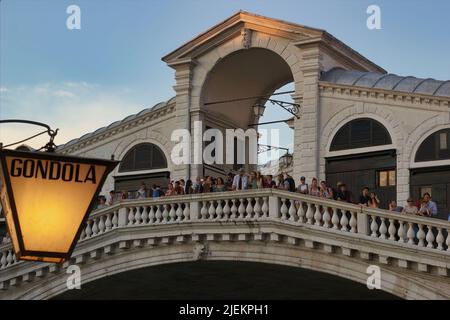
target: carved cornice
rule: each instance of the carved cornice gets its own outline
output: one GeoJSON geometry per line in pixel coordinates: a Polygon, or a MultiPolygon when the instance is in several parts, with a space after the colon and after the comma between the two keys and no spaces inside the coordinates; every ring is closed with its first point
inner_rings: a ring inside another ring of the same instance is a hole
{"type": "Polygon", "coordinates": [[[319,83],[319,89],[323,95],[330,96],[346,96],[351,98],[370,99],[376,99],[386,104],[391,104],[407,106],[417,106],[428,110],[431,108],[442,108],[436,111],[446,111],[441,109],[450,107],[450,98],[427,95],[422,94],[388,90],[373,88],[362,87],[338,84],[321,81],[319,83]]]}
{"type": "Polygon", "coordinates": [[[94,135],[87,138],[80,138],[80,140],[68,146],[63,146],[57,151],[64,154],[71,153],[87,147],[93,144],[106,139],[136,128],[136,127],[156,120],[169,115],[173,114],[176,109],[176,106],[174,102],[172,102],[166,106],[134,118],[130,119],[130,120],[94,135]]]}

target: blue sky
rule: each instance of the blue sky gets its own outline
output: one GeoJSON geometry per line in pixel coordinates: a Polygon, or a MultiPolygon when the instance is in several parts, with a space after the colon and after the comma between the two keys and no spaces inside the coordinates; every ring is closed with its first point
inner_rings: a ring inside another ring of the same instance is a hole
{"type": "MultiPolygon", "coordinates": [[[[56,143],[62,143],[169,98],[173,96],[174,74],[161,60],[163,56],[205,30],[241,9],[267,16],[325,29],[354,49],[392,73],[450,80],[450,18],[450,1],[444,0],[423,1],[419,0],[316,0],[312,1],[292,0],[106,0],[0,0],[0,118],[22,118],[42,121],[61,129],[56,143]],[[76,3],[81,9],[81,30],[67,30],[66,25],[66,7],[76,3]],[[381,7],[382,30],[371,30],[366,28],[367,8],[371,3],[381,7]]],[[[9,143],[37,130],[14,126],[0,128],[0,142],[9,143]]],[[[274,108],[267,108],[265,121],[280,119],[274,108]]]]}

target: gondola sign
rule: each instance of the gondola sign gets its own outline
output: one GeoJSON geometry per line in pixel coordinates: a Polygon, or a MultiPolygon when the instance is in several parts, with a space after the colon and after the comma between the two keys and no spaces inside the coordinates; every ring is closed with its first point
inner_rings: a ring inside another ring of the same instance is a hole
{"type": "Polygon", "coordinates": [[[69,258],[75,246],[88,215],[92,209],[106,177],[117,165],[118,161],[73,157],[47,152],[27,152],[2,149],[0,153],[0,192],[1,202],[15,254],[18,259],[59,263],[69,258]]]}

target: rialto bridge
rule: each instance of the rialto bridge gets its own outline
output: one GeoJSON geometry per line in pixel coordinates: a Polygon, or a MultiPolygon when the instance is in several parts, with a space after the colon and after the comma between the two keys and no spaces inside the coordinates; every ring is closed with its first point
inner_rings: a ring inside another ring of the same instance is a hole
{"type": "MultiPolygon", "coordinates": [[[[252,108],[287,84],[293,84],[292,101],[301,105],[299,118],[293,119],[293,176],[296,181],[304,174],[309,182],[314,177],[334,185],[339,181],[347,183],[350,191],[356,195],[364,185],[377,192],[386,208],[388,200],[396,200],[402,206],[409,196],[418,199],[425,193],[430,193],[437,204],[440,218],[447,219],[450,207],[450,82],[392,75],[324,30],[317,29],[241,11],[199,35],[165,56],[163,60],[175,73],[175,97],[59,146],[57,152],[78,156],[120,160],[121,164],[107,178],[101,193],[137,190],[139,183],[166,185],[170,180],[189,179],[210,175],[221,176],[234,169],[233,165],[175,164],[170,156],[174,146],[171,135],[175,129],[192,130],[197,122],[202,122],[202,129],[248,128],[260,120],[252,108]]],[[[311,298],[314,289],[305,297],[295,291],[316,272],[330,278],[319,285],[327,286],[332,282],[346,281],[366,287],[369,266],[380,267],[381,290],[396,297],[410,299],[450,299],[450,222],[395,213],[274,190],[267,189],[140,200],[126,200],[92,213],[71,260],[59,265],[17,261],[9,244],[0,245],[0,299],[47,299],[75,295],[76,290],[67,291],[68,266],[80,266],[82,288],[95,285],[107,292],[121,276],[131,283],[131,292],[136,295],[150,277],[155,285],[159,275],[165,275],[175,288],[182,290],[180,275],[211,262],[209,270],[216,270],[224,285],[231,276],[245,268],[260,276],[256,282],[264,286],[270,282],[281,292],[291,283],[294,288],[289,298],[311,298]]],[[[192,143],[193,150],[202,148],[203,141],[192,143]]],[[[207,293],[213,282],[199,285],[207,293]]],[[[246,163],[246,170],[254,169],[246,163]]]]}
{"type": "MultiPolygon", "coordinates": [[[[43,263],[17,261],[9,244],[3,244],[0,248],[0,298],[5,299],[45,299],[56,298],[68,292],[67,280],[69,276],[66,269],[71,265],[77,265],[81,272],[82,287],[112,278],[110,286],[114,286],[114,276],[144,270],[148,275],[164,266],[175,270],[175,274],[184,274],[183,264],[201,265],[204,261],[239,267],[239,263],[251,262],[255,265],[287,266],[292,270],[310,270],[365,285],[369,276],[367,272],[368,266],[379,266],[381,290],[400,298],[411,299],[450,299],[450,293],[450,223],[439,220],[406,215],[272,189],[254,190],[169,197],[157,199],[125,200],[112,206],[92,212],[71,259],[60,265],[43,263]]],[[[285,274],[286,282],[295,281],[296,274],[285,274]]]]}

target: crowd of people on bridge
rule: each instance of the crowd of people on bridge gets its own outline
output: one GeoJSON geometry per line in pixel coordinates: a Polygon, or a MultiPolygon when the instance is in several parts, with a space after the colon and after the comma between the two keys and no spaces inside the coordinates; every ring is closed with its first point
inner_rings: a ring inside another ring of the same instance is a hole
{"type": "MultiPolygon", "coordinates": [[[[196,194],[254,189],[272,188],[314,196],[332,200],[362,205],[371,208],[381,208],[381,202],[379,196],[372,190],[367,187],[363,187],[359,196],[355,197],[347,188],[346,184],[342,182],[338,182],[335,187],[324,181],[319,181],[314,177],[308,185],[305,176],[300,177],[298,185],[289,173],[281,173],[274,177],[271,175],[263,175],[257,171],[252,171],[247,173],[241,168],[236,174],[230,173],[225,178],[219,177],[215,178],[211,176],[201,177],[196,177],[195,181],[182,179],[175,181],[170,181],[165,189],[160,186],[155,184],[149,188],[143,181],[137,191],[123,191],[119,192],[111,191],[108,197],[100,196],[99,199],[98,208],[102,208],[112,204],[123,199],[137,199],[165,197],[179,195],[196,194]]],[[[436,204],[429,193],[425,193],[420,199],[409,198],[403,207],[398,205],[396,200],[390,200],[388,206],[383,208],[391,211],[408,214],[430,217],[436,217],[438,213],[436,204]]]]}
{"type": "MultiPolygon", "coordinates": [[[[271,175],[263,175],[259,172],[253,171],[246,173],[244,169],[240,169],[237,174],[229,173],[224,180],[221,176],[216,178],[210,176],[202,177],[197,177],[194,181],[181,179],[176,181],[170,181],[165,189],[156,183],[149,188],[143,181],[137,191],[121,191],[119,192],[111,191],[107,197],[102,195],[98,197],[97,209],[104,208],[122,200],[129,199],[138,199],[167,197],[179,195],[196,194],[242,190],[272,188],[338,201],[362,205],[371,208],[380,208],[381,201],[378,195],[367,187],[363,187],[359,196],[355,197],[347,188],[346,183],[338,182],[335,187],[324,181],[319,181],[314,177],[308,185],[305,176],[300,177],[298,185],[289,173],[284,173],[278,174],[275,178],[271,175]]],[[[438,211],[436,204],[429,193],[425,193],[420,199],[409,198],[404,206],[399,206],[395,200],[390,200],[387,208],[381,208],[400,213],[429,217],[437,217],[438,211]]],[[[9,234],[5,233],[0,239],[0,243],[10,242],[9,234]]],[[[450,214],[448,219],[450,222],[450,214]]]]}

